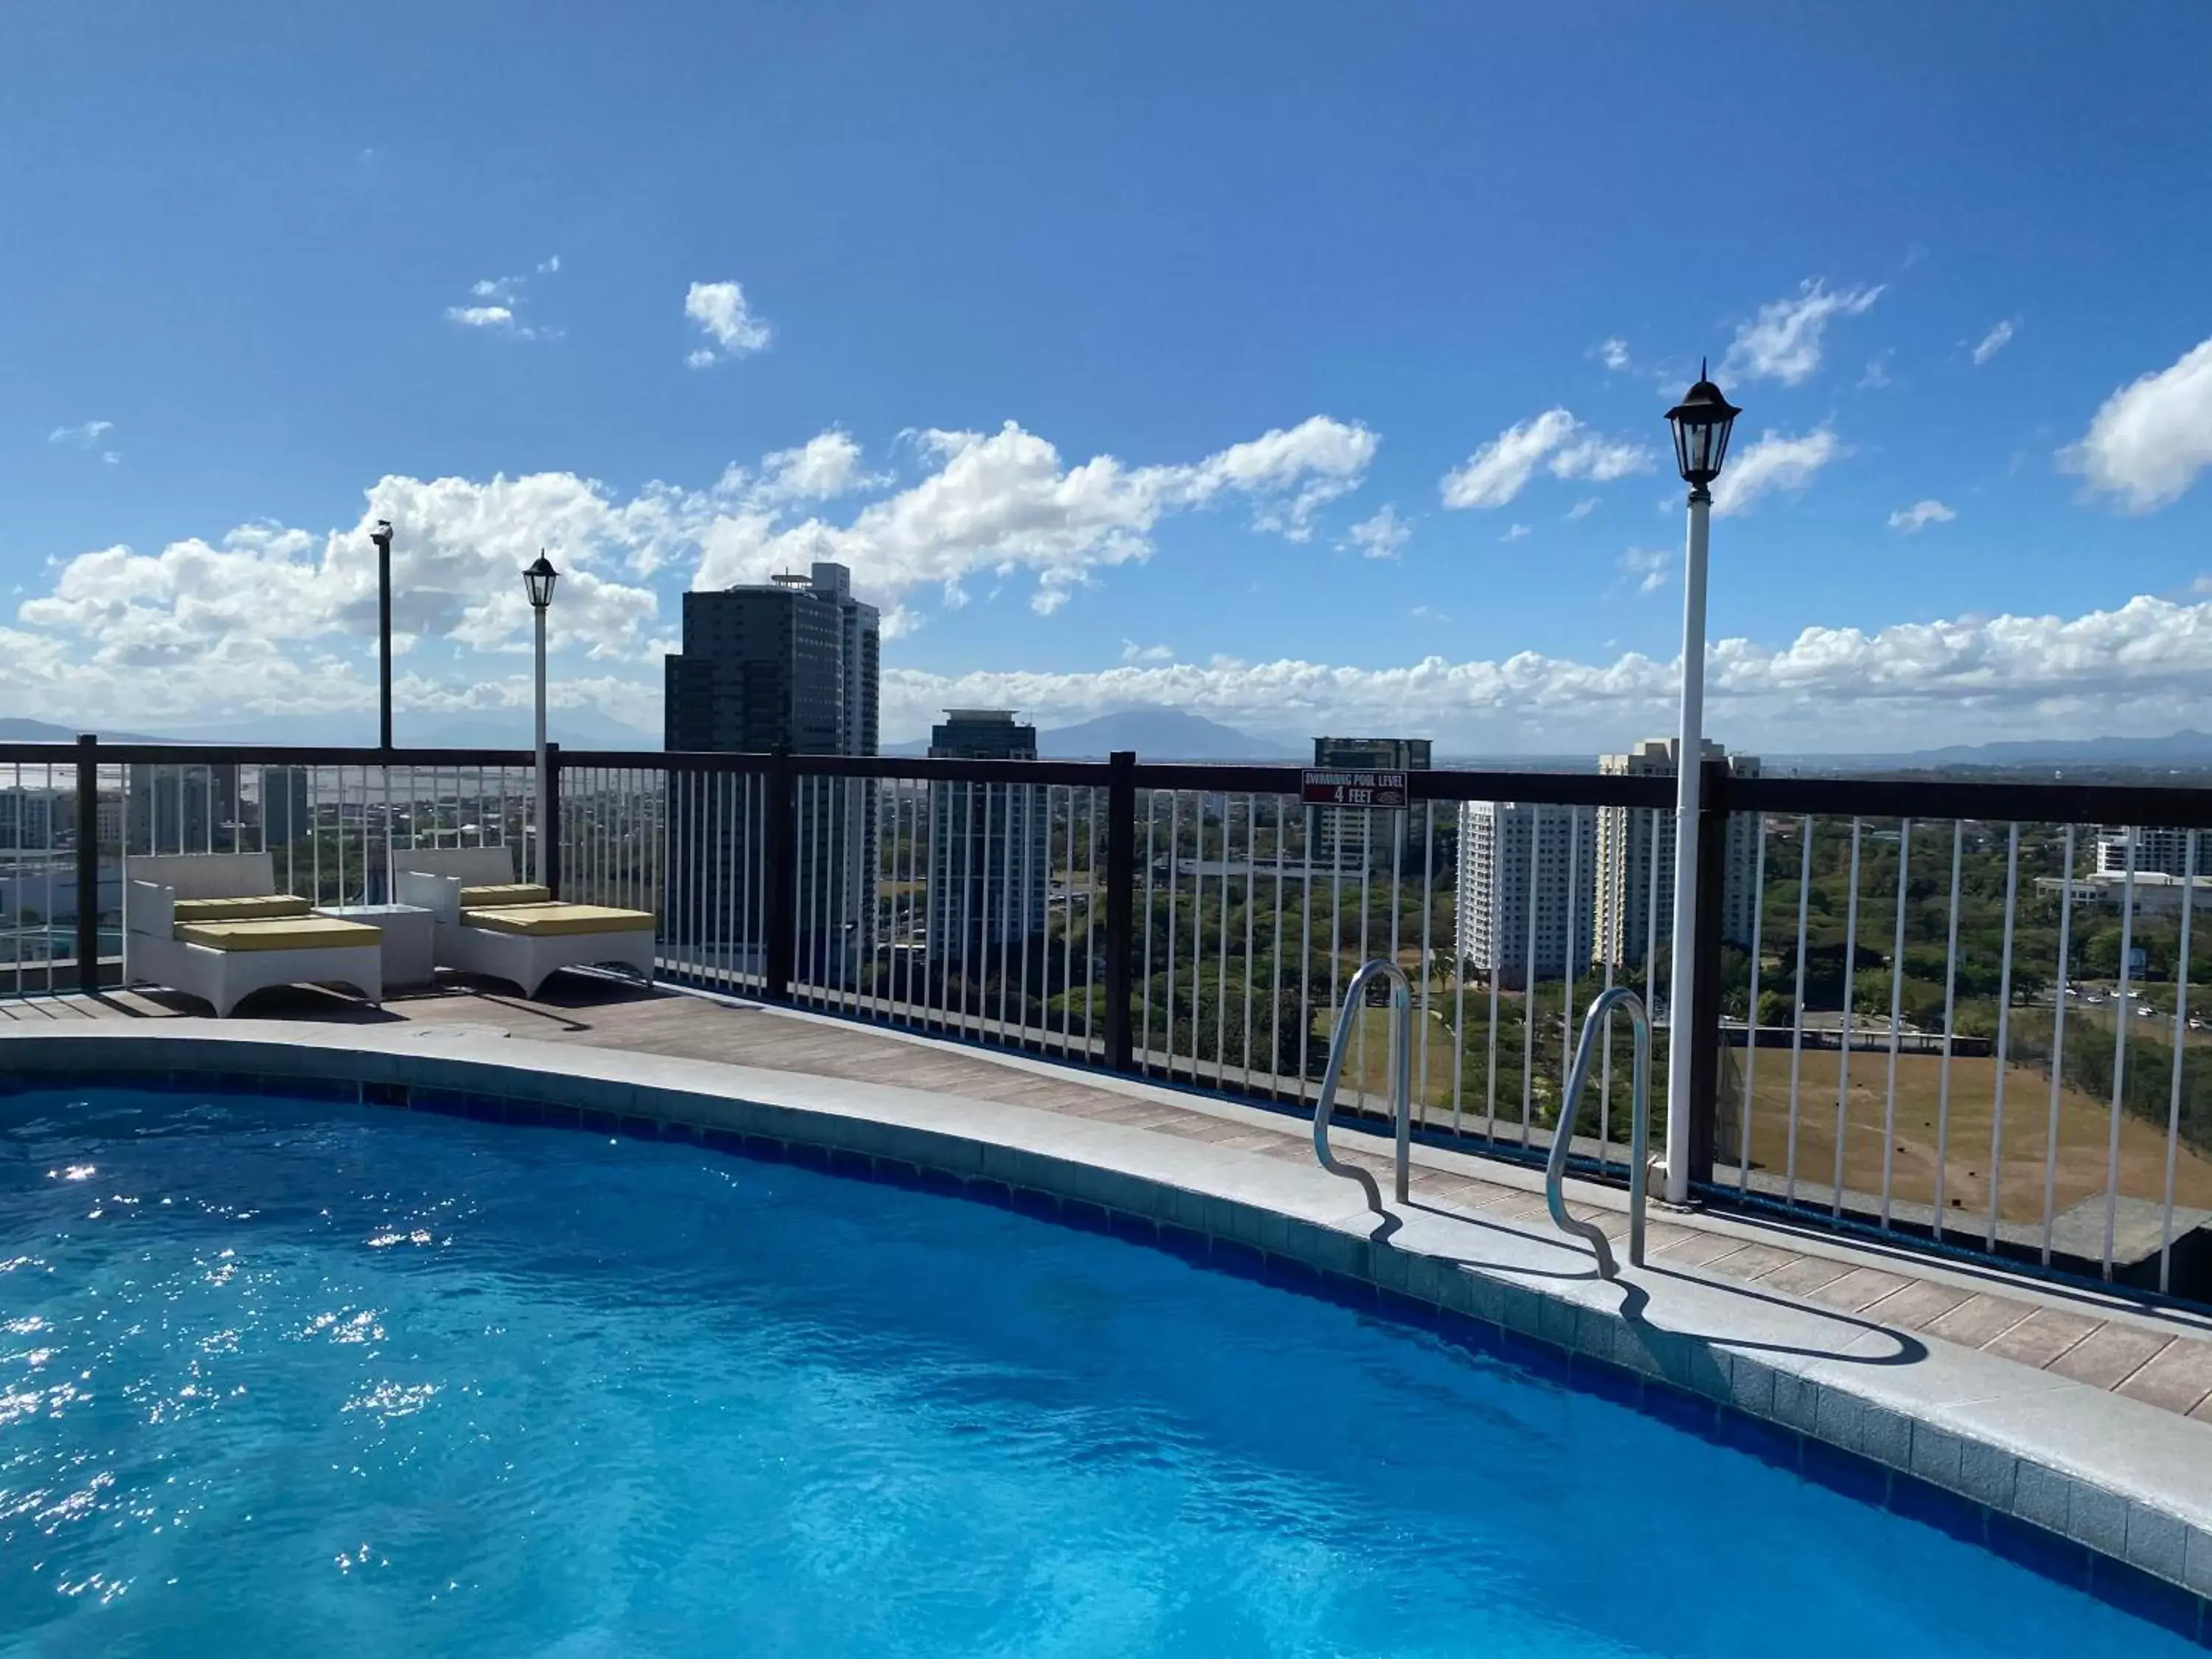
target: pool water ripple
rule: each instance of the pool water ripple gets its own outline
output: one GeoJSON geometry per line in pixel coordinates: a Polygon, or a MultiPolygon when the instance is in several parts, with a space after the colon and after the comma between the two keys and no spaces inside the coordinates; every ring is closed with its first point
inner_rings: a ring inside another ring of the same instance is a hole
{"type": "Polygon", "coordinates": [[[1415,1330],[1006,1210],[672,1146],[312,1103],[107,1094],[0,1101],[0,1654],[653,1655],[1600,1655],[1820,1651],[1958,1656],[2119,1650],[2151,1659],[2185,1644],[1984,1552],[1415,1330]]]}

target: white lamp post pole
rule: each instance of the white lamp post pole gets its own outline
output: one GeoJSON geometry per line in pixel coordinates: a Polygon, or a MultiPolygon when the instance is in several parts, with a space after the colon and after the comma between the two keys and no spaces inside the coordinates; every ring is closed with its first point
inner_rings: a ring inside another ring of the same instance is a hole
{"type": "Polygon", "coordinates": [[[1700,379],[1668,416],[1673,429],[1680,473],[1688,486],[1680,729],[1675,760],[1677,774],[1676,837],[1669,986],[1664,1197],[1668,1203],[1684,1204],[1689,1197],[1694,1109],[1692,1076],[1698,1041],[1719,1036],[1695,1030],[1694,988],[1700,945],[1698,870],[1703,750],[1703,684],[1706,624],[1711,486],[1721,471],[1734,419],[1741,411],[1729,403],[1701,368],[1700,379]]]}
{"type": "Polygon", "coordinates": [[[542,551],[537,562],[525,569],[526,584],[535,619],[535,720],[534,740],[535,811],[535,880],[545,884],[550,866],[550,829],[551,822],[551,787],[547,762],[547,614],[558,574],[542,551]]]}
{"type": "Polygon", "coordinates": [[[1691,489],[1688,506],[1675,823],[1676,836],[1668,1004],[1668,1112],[1665,1151],[1667,1202],[1680,1205],[1688,1200],[1692,1113],[1676,1107],[1690,1099],[1692,1043],[1687,1040],[1697,947],[1698,840],[1702,775],[1702,702],[1711,494],[1704,485],[1691,489]]]}

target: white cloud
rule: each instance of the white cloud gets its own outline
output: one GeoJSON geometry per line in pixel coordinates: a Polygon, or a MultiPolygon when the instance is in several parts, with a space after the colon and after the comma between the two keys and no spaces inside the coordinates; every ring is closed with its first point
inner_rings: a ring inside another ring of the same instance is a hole
{"type": "Polygon", "coordinates": [[[1759,497],[1778,491],[1800,491],[1806,488],[1822,467],[1849,453],[1831,428],[1823,427],[1800,436],[1790,436],[1770,429],[1748,447],[1731,458],[1712,489],[1714,514],[1725,516],[1747,511],[1759,497]]]}
{"type": "Polygon", "coordinates": [[[1412,617],[1421,620],[1444,623],[1451,622],[1450,617],[1434,606],[1425,604],[1419,604],[1410,608],[1407,614],[1412,617]]]}
{"type": "Polygon", "coordinates": [[[465,326],[512,331],[516,331],[514,311],[506,305],[487,304],[485,305],[447,307],[446,314],[449,320],[465,326]]]}
{"type": "Polygon", "coordinates": [[[843,430],[834,428],[823,432],[803,446],[770,453],[763,459],[763,475],[757,493],[762,500],[774,501],[827,501],[858,489],[874,487],[889,481],[886,477],[867,475],[861,471],[862,447],[843,430]]]}
{"type": "Polygon", "coordinates": [[[538,264],[532,273],[483,278],[471,284],[470,295],[479,303],[448,306],[444,315],[456,325],[524,340],[558,338],[558,331],[533,326],[524,320],[520,312],[532,276],[557,273],[561,264],[556,254],[538,264]]]}
{"type": "Polygon", "coordinates": [[[1368,519],[1351,526],[1346,541],[1367,557],[1376,559],[1395,559],[1411,536],[1410,527],[1396,516],[1394,504],[1387,504],[1368,519]]]}
{"type": "Polygon", "coordinates": [[[1722,365],[1723,374],[1754,379],[1775,379],[1788,386],[1800,384],[1816,370],[1821,360],[1825,329],[1834,318],[1864,313],[1884,292],[1883,285],[1830,292],[1818,278],[1803,283],[1797,295],[1763,305],[1753,318],[1740,325],[1722,365]]]}
{"type": "Polygon", "coordinates": [[[733,281],[690,283],[684,302],[684,315],[705,331],[719,349],[702,347],[693,350],[686,358],[687,366],[701,368],[758,352],[769,346],[773,334],[766,321],[752,314],[740,284],[733,281]]]}
{"type": "Polygon", "coordinates": [[[1650,595],[1664,586],[1669,579],[1669,568],[1674,556],[1668,549],[1631,548],[1624,550],[1617,562],[1618,569],[1636,580],[1637,592],[1640,595],[1650,595]]]}
{"type": "Polygon", "coordinates": [[[111,450],[102,452],[101,459],[104,465],[111,466],[119,465],[121,457],[118,452],[111,450]]]}
{"type": "Polygon", "coordinates": [[[1885,389],[1893,383],[1887,367],[1887,361],[1892,354],[1891,349],[1886,349],[1869,361],[1865,370],[1858,384],[1862,389],[1885,389]]]}
{"type": "MultiPolygon", "coordinates": [[[[1809,629],[1779,649],[1732,637],[1708,649],[1708,728],[1733,747],[1863,751],[1927,747],[1932,729],[1957,742],[2020,736],[2169,732],[2212,717],[2212,606],[2140,597],[2116,609],[2075,617],[2002,616],[1898,625],[1877,630],[1809,629]]],[[[1130,706],[1166,704],[1263,732],[1297,732],[1370,724],[1433,735],[1444,753],[1604,751],[1667,727],[1675,714],[1676,665],[1632,653],[1596,664],[1525,653],[1501,660],[1455,661],[1437,654],[1395,668],[1350,667],[1295,659],[1121,665],[1087,674],[1010,672],[941,676],[904,668],[884,672],[885,732],[920,731],[943,706],[1009,706],[1059,724],[1130,706]]]]}
{"type": "Polygon", "coordinates": [[[2014,337],[2015,329],[2013,320],[2004,319],[1996,324],[1972,350],[1972,361],[1976,367],[1983,366],[2005,347],[2014,337]]]}
{"type": "Polygon", "coordinates": [[[1441,483],[1442,500],[1447,508],[1493,507],[1508,503],[1521,491],[1537,466],[1577,428],[1577,420],[1565,408],[1554,408],[1528,421],[1513,425],[1470,455],[1468,460],[1445,475],[1441,483]]]}
{"type": "Polygon", "coordinates": [[[113,428],[113,422],[94,419],[74,427],[58,427],[49,432],[47,442],[57,445],[70,445],[88,449],[95,447],[103,435],[113,428]]]}
{"type": "Polygon", "coordinates": [[[2163,370],[2148,374],[2113,393],[2099,410],[2083,439],[2060,454],[2061,465],[2084,477],[2092,490],[2117,497],[2123,509],[2140,513],[2166,505],[2187,491],[2201,471],[2212,465],[2212,338],[2207,338],[2163,370]]]}
{"type": "Polygon", "coordinates": [[[1651,447],[1626,441],[1613,441],[1592,436],[1583,438],[1562,447],[1548,463],[1554,475],[1562,478],[1585,478],[1596,483],[1610,482],[1625,476],[1651,471],[1656,461],[1656,452],[1651,447]]]}
{"type": "Polygon", "coordinates": [[[1163,643],[1144,646],[1135,641],[1124,639],[1120,659],[1125,663],[1155,662],[1173,661],[1175,654],[1171,647],[1163,643]]]}
{"type": "Polygon", "coordinates": [[[1955,510],[1936,499],[1924,499],[1906,508],[1893,512],[1887,518],[1888,527],[1907,534],[1917,533],[1931,523],[1949,522],[1956,518],[1955,510]]]}
{"type": "Polygon", "coordinates": [[[1499,538],[1503,542],[1510,543],[1524,538],[1532,533],[1530,526],[1524,523],[1516,522],[1510,525],[1499,538]]]}
{"type": "Polygon", "coordinates": [[[1609,440],[1593,434],[1566,409],[1556,408],[1509,428],[1443,477],[1440,487],[1443,504],[1449,508],[1496,507],[1513,501],[1540,465],[1547,465],[1555,477],[1606,482],[1652,467],[1656,453],[1635,442],[1609,440]]]}
{"type": "Polygon", "coordinates": [[[1619,337],[1608,337],[1594,349],[1595,354],[1608,370],[1617,372],[1627,370],[1631,366],[1631,358],[1626,341],[1619,337]]]}
{"type": "Polygon", "coordinates": [[[1591,497],[1580,500],[1572,505],[1564,516],[1569,521],[1578,520],[1589,515],[1600,505],[1597,498],[1591,497]]]}
{"type": "Polygon", "coordinates": [[[1250,506],[1253,528],[1300,540],[1310,536],[1312,512],[1359,484],[1379,440],[1365,427],[1316,416],[1188,464],[1133,467],[1108,454],[1066,466],[1053,444],[1010,422],[994,434],[929,430],[915,434],[915,447],[934,469],[912,486],[863,507],[845,525],[813,518],[788,526],[758,496],[725,504],[700,530],[699,587],[721,586],[826,558],[851,566],[856,586],[892,597],[980,572],[1034,572],[1033,610],[1049,615],[1100,568],[1149,557],[1151,533],[1163,516],[1239,499],[1250,506]]]}

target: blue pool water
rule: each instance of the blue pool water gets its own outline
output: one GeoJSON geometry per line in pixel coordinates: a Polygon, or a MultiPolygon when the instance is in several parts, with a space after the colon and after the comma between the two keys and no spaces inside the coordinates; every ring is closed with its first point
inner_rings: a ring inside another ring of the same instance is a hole
{"type": "Polygon", "coordinates": [[[680,1147],[313,1103],[110,1093],[0,1099],[0,1653],[262,1656],[1015,1655],[1882,1655],[2168,1654],[2185,1644],[1986,1553],[1608,1404],[1350,1309],[1200,1268],[1165,1254],[965,1201],[680,1147]]]}

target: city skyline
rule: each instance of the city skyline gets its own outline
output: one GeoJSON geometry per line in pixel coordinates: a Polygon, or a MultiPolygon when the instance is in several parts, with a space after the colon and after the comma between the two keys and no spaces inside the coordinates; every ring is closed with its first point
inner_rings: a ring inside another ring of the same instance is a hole
{"type": "Polygon", "coordinates": [[[957,7],[933,29],[862,7],[805,33],[761,15],[635,18],[520,43],[498,11],[446,28],[439,75],[342,20],[314,20],[285,78],[261,76],[252,9],[193,30],[154,14],[92,51],[60,21],[20,32],[25,95],[0,114],[0,133],[51,161],[0,184],[25,258],[0,275],[12,418],[0,441],[0,708],[30,717],[156,730],[278,717],[343,725],[373,707],[373,525],[395,524],[401,725],[523,712],[530,692],[520,570],[543,547],[569,577],[552,610],[554,724],[589,713],[653,732],[684,593],[836,559],[885,614],[884,741],[916,741],[945,706],[1018,707],[1048,727],[1132,705],[1176,707],[1264,732],[1419,731],[1449,754],[1595,751],[1668,724],[1679,606],[1680,505],[1659,416],[1705,354],[1746,416],[1717,492],[1711,683],[1714,726],[1762,753],[1905,748],[1937,710],[1952,741],[2210,727],[2212,322],[2193,276],[2207,135],[2182,112],[2212,21],[2191,10],[2018,18],[1971,4],[1914,21],[1910,50],[1873,54],[1865,18],[1638,15],[1605,30],[1522,12],[1408,18],[1385,40],[1319,10],[1271,37],[1160,11],[1005,27],[957,7]],[[1666,135],[1712,63],[1725,63],[1723,168],[1685,179],[1666,135]],[[1893,142],[1837,142],[1871,107],[1893,142]],[[713,60],[717,97],[671,98],[713,60]],[[972,73],[984,41],[1015,73],[972,73]]]}

